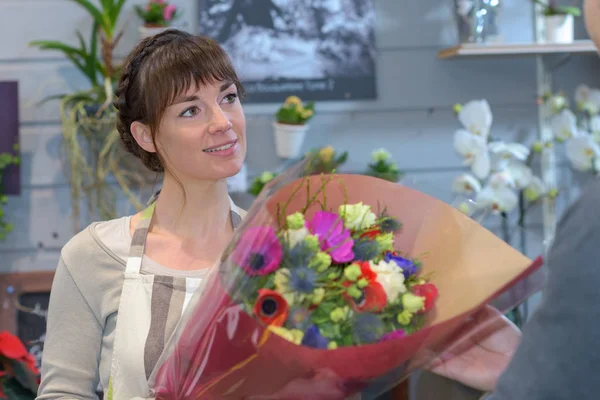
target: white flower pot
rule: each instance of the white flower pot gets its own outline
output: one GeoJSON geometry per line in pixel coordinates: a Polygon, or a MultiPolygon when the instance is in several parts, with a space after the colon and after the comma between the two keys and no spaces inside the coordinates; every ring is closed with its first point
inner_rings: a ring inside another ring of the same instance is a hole
{"type": "Polygon", "coordinates": [[[273,122],[273,125],[275,137],[276,151],[277,155],[282,158],[295,158],[299,157],[306,133],[308,129],[309,125],[294,125],[282,124],[277,122],[273,122]]]}
{"type": "Polygon", "coordinates": [[[153,36],[166,30],[170,28],[171,27],[152,27],[140,26],[139,29],[139,33],[142,39],[148,37],[153,36]]]}
{"type": "Polygon", "coordinates": [[[546,41],[553,43],[572,43],[574,40],[574,19],[573,15],[554,15],[545,17],[545,21],[546,41]]]}

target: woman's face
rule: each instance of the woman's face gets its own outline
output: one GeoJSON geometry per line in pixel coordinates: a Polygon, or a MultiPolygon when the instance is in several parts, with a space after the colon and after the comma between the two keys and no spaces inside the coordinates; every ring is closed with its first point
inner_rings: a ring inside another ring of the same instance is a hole
{"type": "Polygon", "coordinates": [[[220,180],[235,175],[240,171],[246,155],[246,125],[244,112],[239,100],[236,85],[230,82],[215,82],[217,83],[199,87],[193,87],[178,97],[165,111],[156,136],[156,143],[159,152],[167,164],[166,171],[173,170],[180,180],[220,180]]]}

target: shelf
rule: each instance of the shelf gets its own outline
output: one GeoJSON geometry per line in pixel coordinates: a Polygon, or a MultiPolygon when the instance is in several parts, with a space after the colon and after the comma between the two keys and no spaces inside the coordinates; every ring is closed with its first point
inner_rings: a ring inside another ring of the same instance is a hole
{"type": "Polygon", "coordinates": [[[534,55],[569,53],[594,53],[597,51],[595,46],[591,40],[579,40],[569,44],[551,43],[496,43],[474,44],[464,44],[439,51],[437,57],[441,59],[446,59],[458,57],[477,56],[494,56],[534,55]]]}

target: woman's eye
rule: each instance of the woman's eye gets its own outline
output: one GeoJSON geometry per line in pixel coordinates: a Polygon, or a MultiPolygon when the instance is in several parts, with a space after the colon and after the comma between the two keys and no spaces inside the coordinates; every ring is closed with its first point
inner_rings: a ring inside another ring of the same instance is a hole
{"type": "Polygon", "coordinates": [[[179,116],[186,117],[190,117],[196,115],[199,111],[198,107],[191,107],[187,109],[179,116]]]}
{"type": "Polygon", "coordinates": [[[232,93],[227,95],[224,97],[225,102],[230,104],[235,102],[237,98],[237,94],[236,93],[232,93]]]}

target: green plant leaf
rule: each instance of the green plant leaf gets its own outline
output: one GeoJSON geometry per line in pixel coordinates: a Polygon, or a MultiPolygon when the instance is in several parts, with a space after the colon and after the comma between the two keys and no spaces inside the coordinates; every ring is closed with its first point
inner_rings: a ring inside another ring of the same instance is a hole
{"type": "Polygon", "coordinates": [[[85,52],[82,50],[69,45],[62,42],[56,41],[47,41],[40,40],[34,41],[29,42],[29,46],[36,46],[43,50],[54,50],[61,51],[66,54],[76,54],[83,57],[85,56],[85,52]]]}
{"type": "Polygon", "coordinates": [[[111,23],[111,25],[115,26],[121,11],[126,0],[117,0],[113,5],[111,11],[110,9],[109,15],[111,23]]]}
{"type": "Polygon", "coordinates": [[[80,5],[86,9],[94,19],[102,28],[107,36],[112,37],[113,30],[109,20],[108,16],[95,6],[88,0],[70,0],[80,5]]]}

